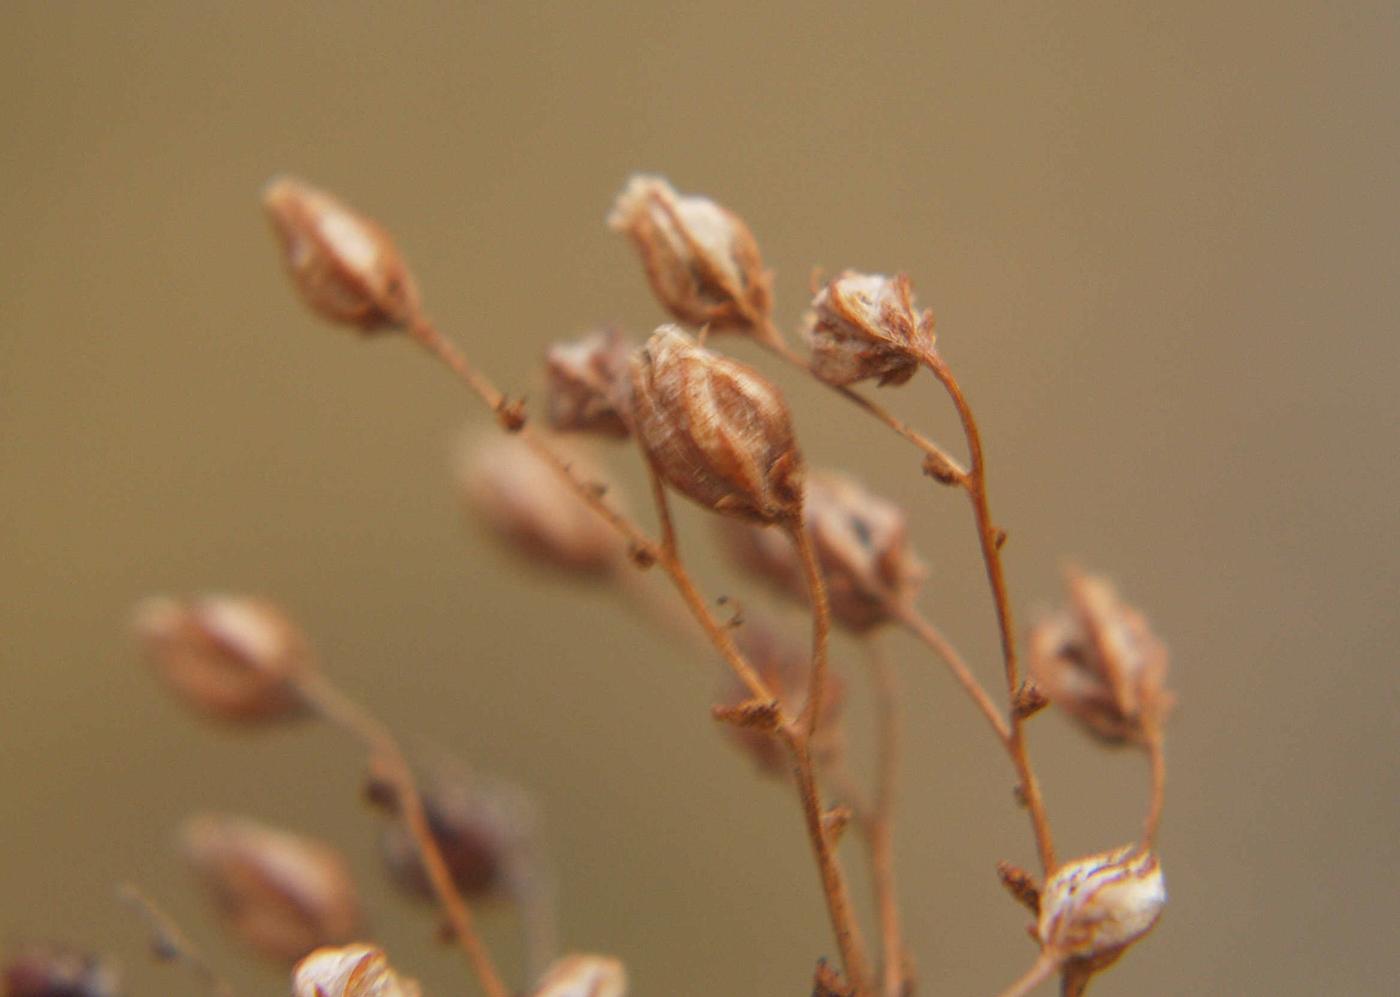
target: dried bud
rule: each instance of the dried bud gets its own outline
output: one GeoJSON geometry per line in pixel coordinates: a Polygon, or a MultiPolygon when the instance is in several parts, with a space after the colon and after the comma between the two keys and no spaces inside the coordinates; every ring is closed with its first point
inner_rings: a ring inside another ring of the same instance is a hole
{"type": "MultiPolygon", "coordinates": [[[[813,472],[808,477],[803,516],[825,579],[832,615],[839,623],[860,633],[888,620],[890,607],[911,601],[926,572],[908,545],[906,517],[900,508],[872,494],[847,477],[830,472],[813,472]]],[[[721,527],[730,553],[742,568],[767,581],[795,599],[805,602],[809,597],[805,575],[796,548],[788,535],[742,523],[725,524],[721,527]]]]}
{"type": "MultiPolygon", "coordinates": [[[[612,527],[565,483],[556,471],[519,436],[484,435],[471,445],[459,467],[462,490],[472,513],[496,536],[529,560],[571,573],[607,573],[621,564],[626,553],[624,544],[612,527]]],[[[575,454],[568,455],[577,475],[601,489],[612,493],[599,472],[575,454]]]]}
{"type": "Polygon", "coordinates": [[[307,304],[326,319],[370,332],[406,325],[419,308],[416,285],[393,241],[378,225],[344,205],[332,196],[292,178],[280,177],[269,182],[263,193],[263,202],[274,229],[282,243],[286,264],[293,282],[307,304]]]}
{"type": "Polygon", "coordinates": [[[749,327],[768,316],[771,306],[769,274],[764,270],[757,245],[749,229],[739,217],[705,197],[680,195],[662,178],[637,174],[629,180],[608,218],[609,226],[630,238],[640,254],[652,289],[664,306],[682,322],[719,328],[749,327]]]}
{"type": "Polygon", "coordinates": [[[551,965],[529,997],[625,997],[628,984],[627,975],[623,964],[614,958],[597,955],[568,955],[551,965]]]}
{"type": "Polygon", "coordinates": [[[360,923],[360,904],[347,864],[338,851],[326,844],[236,817],[203,815],[188,820],[180,830],[184,852],[212,897],[229,931],[268,959],[287,962],[294,961],[319,946],[345,941],[355,935],[360,923]]]}
{"type": "Polygon", "coordinates": [[[631,379],[634,426],[640,443],[662,478],[671,486],[707,508],[729,515],[765,523],[793,522],[802,510],[803,462],[796,445],[788,409],[779,390],[751,368],[699,346],[675,326],[662,326],[631,358],[631,379]]]}
{"type": "Polygon", "coordinates": [[[1167,898],[1162,874],[1155,854],[1133,845],[1065,864],[1050,879],[1041,894],[1038,934],[1043,945],[1072,959],[1091,959],[1105,965],[1152,928],[1164,908],[1167,898]]]}
{"type": "Polygon", "coordinates": [[[305,708],[292,683],[301,670],[311,668],[309,645],[299,630],[272,603],[249,597],[211,596],[183,602],[165,597],[148,598],[137,607],[133,627],[153,664],[170,687],[191,706],[208,715],[227,720],[244,722],[275,720],[298,714],[305,708]]]}
{"type": "Polygon", "coordinates": [[[418,982],[400,977],[389,964],[384,951],[372,945],[358,943],[336,948],[321,948],[308,955],[297,964],[293,971],[293,997],[422,997],[418,982]]]}
{"type": "MultiPolygon", "coordinates": [[[[530,850],[534,819],[533,808],[524,793],[516,787],[461,777],[443,777],[436,779],[423,790],[423,805],[432,834],[459,891],[470,897],[496,894],[514,885],[509,881],[515,866],[530,850]]],[[[436,897],[423,866],[415,841],[401,818],[388,824],[381,838],[381,854],[394,882],[406,891],[428,901],[436,897]]]]}
{"type": "Polygon", "coordinates": [[[554,344],[545,355],[548,384],[547,407],[549,423],[556,431],[593,433],[625,439],[630,433],[625,415],[619,407],[626,395],[625,384],[630,347],[618,329],[592,332],[580,339],[554,344]]]}
{"type": "Polygon", "coordinates": [[[0,993],[5,997],[118,997],[121,991],[117,971],[103,960],[65,947],[54,945],[26,945],[10,956],[0,971],[0,993]]]}
{"type": "MultiPolygon", "coordinates": [[[[804,644],[788,640],[773,628],[759,621],[744,624],[735,635],[740,650],[769,688],[773,690],[783,711],[789,715],[796,715],[805,701],[811,672],[809,651],[804,644]]],[[[752,694],[732,675],[723,691],[716,716],[732,720],[723,727],[738,749],[748,755],[762,774],[782,779],[791,777],[789,759],[780,741],[766,724],[739,722],[752,694]]],[[[813,750],[819,761],[836,757],[843,745],[839,716],[844,705],[845,691],[838,676],[829,671],[826,678],[821,713],[823,721],[817,732],[813,750]]]]}
{"type": "Polygon", "coordinates": [[[880,385],[899,385],[909,380],[919,367],[920,357],[934,348],[932,311],[915,312],[909,281],[903,274],[893,278],[845,271],[832,280],[814,297],[806,335],[812,350],[811,369],[816,376],[830,384],[845,385],[878,376],[880,385]]]}
{"type": "Polygon", "coordinates": [[[1033,626],[1029,640],[1030,667],[1036,685],[1048,697],[1101,739],[1116,744],[1145,741],[1170,708],[1173,699],[1164,687],[1168,659],[1165,648],[1151,632],[1144,617],[1122,602],[1107,581],[1071,570],[1067,579],[1071,600],[1069,607],[1033,626]]]}

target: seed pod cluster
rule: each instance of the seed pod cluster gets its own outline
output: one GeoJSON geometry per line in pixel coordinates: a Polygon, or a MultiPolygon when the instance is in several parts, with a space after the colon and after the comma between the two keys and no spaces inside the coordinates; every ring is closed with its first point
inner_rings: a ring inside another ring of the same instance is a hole
{"type": "Polygon", "coordinates": [[[813,300],[805,335],[812,350],[811,369],[816,376],[831,384],[846,385],[875,377],[881,385],[906,383],[918,369],[921,357],[932,350],[934,344],[932,311],[917,312],[913,306],[911,286],[905,274],[893,277],[844,271],[822,288],[813,300]]]}
{"type": "Polygon", "coordinates": [[[1071,862],[1059,868],[1047,883],[1040,897],[1040,916],[1037,930],[1041,943],[1063,956],[1106,964],[1153,927],[1164,908],[1167,898],[1161,869],[1156,854],[1134,844],[1071,862]]]}
{"type": "Polygon", "coordinates": [[[779,390],[750,367],[701,347],[676,326],[661,326],[631,360],[630,371],[634,428],[643,450],[665,483],[703,506],[723,514],[762,523],[795,523],[801,511],[804,465],[796,443],[788,408],[779,390]]]}
{"type": "Polygon", "coordinates": [[[547,415],[551,427],[560,432],[580,432],[625,439],[630,432],[624,407],[627,394],[625,383],[630,346],[618,329],[594,331],[578,339],[555,344],[547,351],[545,359],[547,380],[547,415]]]}
{"type": "Polygon", "coordinates": [[[663,178],[638,174],[630,179],[607,219],[610,226],[630,239],[640,255],[652,289],[662,304],[681,322],[718,329],[750,327],[756,320],[767,317],[771,307],[770,276],[764,269],[756,243],[746,224],[736,215],[705,197],[679,195],[663,178]]]}
{"type": "Polygon", "coordinates": [[[293,997],[422,997],[418,982],[399,976],[391,966],[384,952],[376,946],[365,944],[353,944],[345,946],[321,948],[308,955],[298,963],[293,972],[293,997]]]}

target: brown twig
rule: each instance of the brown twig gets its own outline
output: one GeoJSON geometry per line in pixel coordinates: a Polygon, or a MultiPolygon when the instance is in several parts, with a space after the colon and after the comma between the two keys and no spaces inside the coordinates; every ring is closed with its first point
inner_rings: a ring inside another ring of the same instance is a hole
{"type": "Polygon", "coordinates": [[[230,984],[213,969],[203,954],[180,928],[177,923],[148,896],[134,884],[124,883],[117,888],[118,898],[135,911],[145,924],[149,935],[152,952],[159,961],[180,963],[203,981],[217,997],[233,997],[234,991],[230,984]]]}
{"type": "Polygon", "coordinates": [[[1024,975],[1001,993],[998,997],[1024,997],[1037,986],[1049,979],[1059,970],[1062,960],[1060,956],[1052,950],[1046,949],[1024,975]]]}
{"type": "Polygon", "coordinates": [[[877,736],[875,795],[864,821],[870,852],[873,885],[882,945],[882,988],[884,997],[903,997],[909,984],[897,895],[893,848],[893,815],[896,797],[901,737],[898,678],[881,645],[873,637],[866,641],[868,670],[874,695],[877,736]]]}
{"type": "Polygon", "coordinates": [[[413,839],[433,890],[453,932],[488,997],[509,997],[510,992],[503,981],[485,944],[477,930],[471,909],[457,888],[432,832],[410,764],[389,729],[376,717],[348,697],[317,670],[306,670],[296,678],[297,690],[316,714],[359,739],[380,767],[376,774],[392,786],[398,808],[413,839]]]}
{"type": "Polygon", "coordinates": [[[935,626],[910,605],[897,603],[890,606],[891,613],[909,630],[936,653],[987,720],[1000,742],[1009,747],[1011,731],[1005,718],[978,679],[974,676],[966,663],[956,649],[935,626]]]}
{"type": "Polygon", "coordinates": [[[786,528],[792,538],[802,564],[812,611],[813,627],[811,668],[806,697],[799,717],[804,737],[809,741],[814,737],[820,721],[820,710],[825,694],[828,666],[828,646],[830,631],[830,609],[824,581],[810,536],[800,516],[786,528]]]}
{"type": "Polygon", "coordinates": [[[1147,731],[1146,749],[1148,753],[1151,776],[1151,793],[1148,812],[1144,822],[1143,843],[1144,847],[1150,849],[1155,846],[1155,841],[1160,825],[1165,796],[1166,769],[1164,740],[1160,727],[1153,722],[1147,731]]]}

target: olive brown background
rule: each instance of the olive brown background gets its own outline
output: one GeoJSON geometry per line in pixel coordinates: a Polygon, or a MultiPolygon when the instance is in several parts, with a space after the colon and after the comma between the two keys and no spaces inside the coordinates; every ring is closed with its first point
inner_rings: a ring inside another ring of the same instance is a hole
{"type": "MultiPolygon", "coordinates": [[[[504,385],[537,398],[537,358],[548,341],[614,319],[639,335],[660,320],[631,252],[601,221],[630,171],[651,170],[730,205],[749,221],[776,276],[779,317],[797,324],[812,266],[908,272],[982,418],[1020,619],[1055,601],[1066,557],[1113,575],[1169,642],[1181,705],[1170,731],[1170,788],[1161,849],[1172,902],[1155,935],[1095,986],[1105,994],[1383,994],[1396,979],[1396,530],[1397,10],[1393,4],[318,4],[14,4],[0,7],[0,659],[0,940],[55,936],[119,954],[137,993],[193,993],[194,983],[144,960],[140,932],[113,898],[113,883],[132,878],[162,899],[246,993],[283,993],[285,980],[221,940],[173,847],[173,828],[191,810],[231,809],[335,839],[348,850],[370,900],[375,936],[436,995],[468,990],[459,957],[432,944],[430,915],[391,896],[374,861],[374,825],[356,799],[362,760],[340,736],[313,726],[251,734],[201,725],[166,697],[136,657],[125,628],[131,604],[147,592],[258,591],[283,600],[312,633],[333,671],[423,753],[448,753],[533,788],[540,803],[568,947],[624,957],[638,994],[799,994],[830,941],[795,805],[730,751],[707,716],[717,677],[711,663],[656,635],[610,593],[525,570],[463,522],[447,464],[462,428],[482,414],[443,372],[400,343],[361,340],[310,318],[287,287],[256,199],[267,176],[289,170],[328,187],[388,224],[415,267],[432,311],[504,385]]],[[[928,993],[992,994],[1030,962],[1024,915],[995,885],[995,860],[1034,861],[1004,760],[945,674],[897,634],[909,728],[897,840],[909,936],[928,993]]],[[[932,569],[922,602],[995,682],[995,634],[964,503],[920,477],[913,453],[830,395],[727,340],[786,387],[810,461],[845,466],[910,510],[915,542],[932,569]]],[[[1064,854],[1085,854],[1132,838],[1145,801],[1141,759],[1103,752],[1051,714],[1034,722],[1033,745],[1064,854]]],[[[923,376],[883,399],[944,440],[955,427],[932,381],[923,376]]],[[[709,589],[761,602],[707,557],[707,523],[687,509],[682,522],[709,589]]],[[[513,980],[520,955],[508,913],[486,917],[513,980]]],[[[852,706],[855,751],[869,746],[868,705],[857,689],[852,706]]],[[[624,449],[614,462],[635,493],[638,479],[624,449]]]]}

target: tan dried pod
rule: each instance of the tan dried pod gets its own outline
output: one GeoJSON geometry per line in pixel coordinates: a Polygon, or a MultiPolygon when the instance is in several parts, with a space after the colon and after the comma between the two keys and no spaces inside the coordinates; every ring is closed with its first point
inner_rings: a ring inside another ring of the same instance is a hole
{"type": "MultiPolygon", "coordinates": [[[[573,574],[605,574],[617,568],[625,560],[625,543],[606,521],[567,486],[554,468],[521,437],[491,433],[477,437],[464,448],[458,466],[462,493],[472,514],[495,536],[530,561],[573,574]]],[[[608,491],[616,504],[615,489],[606,482],[603,475],[576,451],[564,451],[580,477],[608,491]]]]}
{"type": "Polygon", "coordinates": [[[1168,901],[1159,861],[1154,853],[1135,844],[1071,862],[1060,867],[1049,880],[1040,894],[1040,912],[1037,932],[1042,945],[1065,957],[1106,965],[1154,926],[1168,901]]]}
{"type": "Polygon", "coordinates": [[[665,483],[707,508],[731,516],[766,523],[796,524],[802,505],[804,465],[795,440],[788,408],[779,390],[750,367],[699,346],[676,326],[660,326],[646,344],[633,354],[630,371],[634,428],[641,446],[665,483]]]}
{"type": "Polygon", "coordinates": [[[1033,625],[1028,642],[1032,678],[1045,695],[1098,737],[1112,744],[1143,743],[1164,719],[1174,700],[1165,687],[1168,658],[1164,645],[1155,637],[1142,615],[1121,601],[1108,581],[1072,569],[1066,574],[1071,605],[1033,625]]]}
{"type": "Polygon", "coordinates": [[[121,989],[119,977],[115,968],[103,959],[62,946],[50,944],[30,944],[21,947],[9,956],[0,969],[0,993],[5,997],[120,997],[121,989]]]}
{"type": "Polygon", "coordinates": [[[913,306],[911,287],[905,274],[893,277],[844,271],[827,284],[815,295],[805,334],[812,350],[811,369],[816,376],[830,384],[845,385],[876,377],[881,385],[906,383],[918,369],[920,357],[932,351],[934,344],[932,311],[917,312],[913,306]]]}
{"type": "Polygon", "coordinates": [[[642,259],[651,287],[662,304],[679,320],[696,326],[707,325],[716,330],[749,327],[769,315],[771,304],[771,277],[764,269],[757,245],[748,227],[738,216],[705,197],[679,195],[664,178],[635,174],[618,197],[608,218],[609,226],[631,239],[642,259]]]}
{"type": "MultiPolygon", "coordinates": [[[[833,618],[852,631],[863,632],[890,620],[890,606],[910,603],[927,572],[908,544],[906,514],[897,506],[869,492],[851,478],[831,471],[814,471],[808,474],[803,519],[821,566],[833,618]]],[[[809,599],[803,566],[790,536],[744,523],[725,523],[721,527],[728,551],[740,567],[776,586],[779,591],[804,603],[809,599]]]]}
{"type": "Polygon", "coordinates": [[[421,997],[421,989],[416,981],[399,976],[391,966],[383,950],[371,944],[358,943],[339,947],[320,948],[303,958],[293,969],[293,997],[421,997]]]}
{"type": "Polygon", "coordinates": [[[626,438],[630,433],[626,415],[622,410],[627,394],[625,387],[630,346],[619,330],[609,329],[592,332],[578,339],[555,344],[547,351],[545,359],[547,380],[547,413],[550,426],[557,431],[590,433],[617,438],[626,438]]]}
{"type": "Polygon", "coordinates": [[[598,955],[571,954],[560,959],[550,966],[529,997],[625,997],[629,985],[624,965],[615,958],[598,955]]]}
{"type": "Polygon", "coordinates": [[[332,322],[353,326],[367,332],[403,327],[418,313],[417,286],[394,242],[381,227],[325,192],[290,177],[278,177],[269,182],[263,192],[263,203],[283,249],[286,266],[295,286],[311,309],[332,322]]]}
{"type": "Polygon", "coordinates": [[[229,721],[256,722],[282,719],[305,712],[293,680],[312,665],[309,645],[301,631],[274,604],[258,598],[216,595],[183,601],[165,597],[150,597],[137,606],[132,627],[156,670],[181,699],[204,714],[229,721]]]}
{"type": "Polygon", "coordinates": [[[290,963],[318,947],[352,939],[361,926],[361,906],[347,863],[337,849],[325,843],[234,816],[202,815],[187,819],[181,830],[182,849],[209,893],[230,933],[268,959],[290,963]]]}

